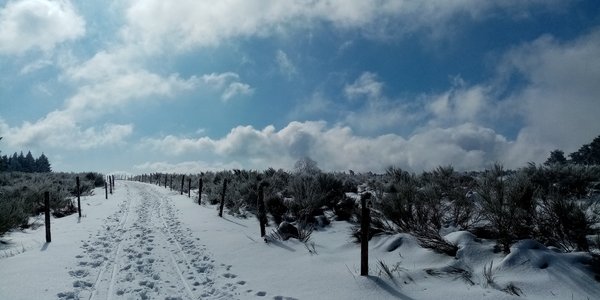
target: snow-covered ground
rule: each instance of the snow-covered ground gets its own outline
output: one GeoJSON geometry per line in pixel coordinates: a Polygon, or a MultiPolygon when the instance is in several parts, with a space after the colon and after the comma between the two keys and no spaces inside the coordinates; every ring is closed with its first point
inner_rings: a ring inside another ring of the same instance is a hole
{"type": "Polygon", "coordinates": [[[533,241],[522,241],[514,245],[509,255],[493,252],[493,241],[480,240],[466,232],[452,232],[445,237],[460,246],[456,259],[421,248],[411,236],[403,234],[377,237],[370,241],[370,277],[359,277],[360,255],[359,245],[352,242],[349,235],[351,224],[333,221],[330,226],[313,232],[310,243],[304,244],[295,240],[263,242],[256,217],[236,218],[226,214],[220,219],[214,206],[199,206],[194,200],[173,191],[144,183],[117,181],[115,193],[105,200],[103,190],[95,190],[95,195],[82,198],[83,216],[80,221],[76,215],[52,220],[52,242],[46,245],[43,225],[35,230],[10,233],[2,239],[8,244],[0,244],[0,299],[600,299],[600,285],[585,267],[586,255],[582,253],[559,254],[533,241]],[[484,275],[484,268],[491,266],[491,282],[484,275]],[[389,278],[380,263],[387,265],[393,276],[389,278]]]}

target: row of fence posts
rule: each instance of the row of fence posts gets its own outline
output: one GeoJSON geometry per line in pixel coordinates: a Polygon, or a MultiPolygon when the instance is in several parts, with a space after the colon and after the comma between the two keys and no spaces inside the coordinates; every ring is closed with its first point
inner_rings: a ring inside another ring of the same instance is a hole
{"type": "MultiPolygon", "coordinates": [[[[361,223],[360,227],[361,255],[361,265],[360,276],[368,276],[368,247],[370,228],[370,208],[368,207],[367,200],[369,200],[371,195],[369,193],[361,194],[361,223]]],[[[266,236],[266,230],[265,228],[268,221],[267,218],[264,200],[264,191],[265,183],[261,182],[258,187],[258,196],[257,203],[260,232],[261,237],[266,236]]],[[[228,180],[223,178],[223,183],[218,215],[222,219],[228,180]]],[[[198,204],[201,205],[202,196],[203,180],[200,176],[198,184],[198,204]]],[[[185,175],[182,175],[181,184],[180,195],[183,195],[184,189],[185,175]]],[[[188,197],[191,198],[191,178],[188,178],[188,197]]],[[[164,182],[165,188],[167,188],[167,175],[165,175],[164,182]]],[[[172,190],[173,176],[171,176],[170,181],[171,182],[170,187],[172,190]]],[[[141,179],[143,182],[145,178],[152,178],[142,175],[141,179]]],[[[160,187],[160,179],[156,182],[160,187]]],[[[151,184],[153,182],[149,180],[151,184]]]]}
{"type": "MultiPolygon", "coordinates": [[[[51,224],[50,219],[51,221],[50,214],[50,194],[47,190],[44,194],[44,206],[45,222],[45,226],[46,242],[49,243],[51,242],[51,224]]],[[[82,216],[81,202],[80,197],[81,199],[81,190],[80,179],[78,175],[76,178],[76,186],[77,206],[78,216],[80,220],[82,216]]],[[[114,193],[113,192],[115,179],[113,174],[108,177],[108,184],[105,180],[105,199],[108,199],[109,187],[110,185],[110,194],[114,193]]]]}
{"type": "Polygon", "coordinates": [[[104,184],[105,190],[105,199],[108,199],[108,195],[110,192],[111,196],[113,194],[113,190],[115,187],[115,180],[114,175],[109,175],[108,178],[108,183],[106,180],[104,184]]]}

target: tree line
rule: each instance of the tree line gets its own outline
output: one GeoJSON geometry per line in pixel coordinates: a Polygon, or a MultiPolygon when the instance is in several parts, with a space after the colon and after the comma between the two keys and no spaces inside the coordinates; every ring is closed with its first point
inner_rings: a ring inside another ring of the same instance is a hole
{"type": "MultiPolygon", "coordinates": [[[[15,153],[11,156],[4,155],[0,157],[0,172],[15,172],[38,173],[43,173],[52,172],[50,163],[47,157],[43,154],[36,158],[35,159],[29,150],[26,156],[21,150],[20,154],[15,153]]],[[[0,137],[1,141],[3,137],[0,137]]]]}
{"type": "Polygon", "coordinates": [[[600,165],[600,136],[598,136],[589,144],[585,144],[578,150],[570,154],[568,160],[565,156],[564,151],[557,149],[551,152],[550,155],[544,164],[546,165],[559,164],[559,165],[566,164],[593,165],[600,165]]]}
{"type": "Polygon", "coordinates": [[[22,151],[20,154],[15,153],[10,156],[4,155],[0,157],[0,172],[15,172],[38,173],[42,173],[51,172],[51,165],[47,157],[43,154],[36,158],[35,159],[29,150],[25,156],[22,151]]]}

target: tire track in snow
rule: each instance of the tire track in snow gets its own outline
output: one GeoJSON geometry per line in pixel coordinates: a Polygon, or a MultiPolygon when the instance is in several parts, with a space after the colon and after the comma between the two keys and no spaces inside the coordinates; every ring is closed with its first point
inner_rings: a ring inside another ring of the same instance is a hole
{"type": "Polygon", "coordinates": [[[225,268],[228,272],[231,266],[221,265],[217,268],[211,255],[198,238],[192,238],[191,229],[182,227],[170,198],[163,195],[154,186],[132,182],[122,182],[126,196],[114,196],[113,201],[123,201],[119,206],[119,211],[107,218],[101,230],[94,234],[82,245],[82,254],[77,256],[79,264],[68,273],[74,278],[73,284],[74,290],[57,294],[60,299],[229,299],[234,299],[238,285],[244,285],[238,281],[237,285],[230,281],[238,276],[230,273],[223,274],[219,286],[215,282],[217,269],[225,268]]]}
{"type": "MultiPolygon", "coordinates": [[[[113,266],[111,274],[109,278],[109,288],[108,292],[107,299],[111,299],[112,292],[115,280],[114,280],[116,272],[118,268],[118,262],[116,258],[120,255],[122,240],[117,238],[117,245],[116,250],[112,258],[99,273],[98,277],[94,283],[92,292],[88,300],[93,300],[96,294],[97,290],[96,288],[99,284],[104,274],[108,269],[108,266],[112,263],[113,266]]],[[[123,232],[129,218],[129,213],[131,209],[131,203],[132,203],[130,191],[128,186],[125,186],[126,190],[126,207],[123,218],[121,217],[118,227],[117,232],[123,232]]]]}

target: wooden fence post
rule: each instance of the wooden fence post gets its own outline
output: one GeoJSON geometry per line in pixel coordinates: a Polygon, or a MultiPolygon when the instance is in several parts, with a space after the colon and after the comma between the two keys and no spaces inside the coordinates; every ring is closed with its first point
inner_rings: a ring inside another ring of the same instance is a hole
{"type": "Polygon", "coordinates": [[[367,199],[369,199],[371,195],[369,194],[361,194],[361,204],[362,208],[361,215],[361,276],[368,276],[368,242],[369,238],[370,216],[370,210],[367,206],[367,199]]]}
{"type": "Polygon", "coordinates": [[[188,177],[188,198],[191,198],[191,177],[188,177]]]}
{"type": "Polygon", "coordinates": [[[76,188],[78,208],[78,213],[80,219],[81,217],[81,211],[80,194],[80,179],[78,175],[76,178],[76,188]]]}
{"type": "Polygon", "coordinates": [[[109,176],[109,191],[111,195],[113,194],[112,183],[112,179],[110,175],[109,176]]]}
{"type": "Polygon", "coordinates": [[[222,217],[224,205],[225,200],[225,196],[227,183],[227,179],[224,179],[223,184],[223,188],[221,198],[219,213],[219,217],[222,217]]]}
{"type": "Polygon", "coordinates": [[[170,180],[170,182],[169,187],[172,192],[173,188],[173,175],[171,175],[170,180]]]}
{"type": "Polygon", "coordinates": [[[106,181],[105,182],[105,199],[108,199],[108,185],[106,181]]]}
{"type": "Polygon", "coordinates": [[[201,205],[201,198],[203,186],[203,181],[201,177],[199,179],[199,189],[198,194],[199,192],[198,200],[198,204],[201,205]]]}
{"type": "Polygon", "coordinates": [[[258,215],[260,227],[261,237],[264,237],[266,234],[265,225],[266,227],[267,218],[265,209],[264,198],[264,192],[263,183],[259,183],[258,192],[257,207],[258,205],[258,215]]]}
{"type": "Polygon", "coordinates": [[[112,181],[112,188],[114,191],[115,187],[115,176],[113,175],[111,175],[112,181]]]}
{"type": "Polygon", "coordinates": [[[167,180],[168,176],[169,175],[165,174],[164,183],[164,187],[167,188],[167,180]]]}
{"type": "Polygon", "coordinates": [[[46,242],[49,243],[51,242],[50,213],[49,193],[47,190],[45,193],[44,191],[45,214],[45,228],[46,238],[46,242]]]}
{"type": "Polygon", "coordinates": [[[185,175],[182,175],[181,184],[180,195],[183,195],[184,183],[185,175]]]}

